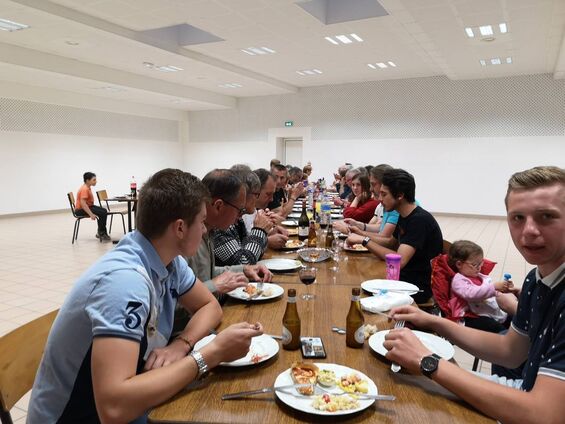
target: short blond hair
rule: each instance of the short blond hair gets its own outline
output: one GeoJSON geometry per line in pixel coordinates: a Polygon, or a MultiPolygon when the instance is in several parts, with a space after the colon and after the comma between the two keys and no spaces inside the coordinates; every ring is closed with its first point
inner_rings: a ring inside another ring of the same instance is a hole
{"type": "Polygon", "coordinates": [[[510,192],[519,191],[531,190],[536,188],[558,184],[565,186],[565,169],[554,166],[539,166],[513,174],[509,180],[507,191],[505,198],[505,205],[508,206],[508,199],[510,192]]]}

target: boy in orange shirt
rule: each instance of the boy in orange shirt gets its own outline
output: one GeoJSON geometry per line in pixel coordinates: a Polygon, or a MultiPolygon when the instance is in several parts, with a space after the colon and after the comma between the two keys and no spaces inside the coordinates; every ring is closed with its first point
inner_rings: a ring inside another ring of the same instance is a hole
{"type": "Polygon", "coordinates": [[[91,189],[91,187],[96,185],[97,181],[95,173],[89,172],[83,173],[84,184],[79,189],[77,193],[77,198],[75,207],[75,211],[78,216],[88,216],[93,220],[98,220],[98,230],[96,237],[105,242],[111,241],[111,239],[107,232],[106,226],[107,214],[107,209],[94,205],[94,198],[91,189]]]}

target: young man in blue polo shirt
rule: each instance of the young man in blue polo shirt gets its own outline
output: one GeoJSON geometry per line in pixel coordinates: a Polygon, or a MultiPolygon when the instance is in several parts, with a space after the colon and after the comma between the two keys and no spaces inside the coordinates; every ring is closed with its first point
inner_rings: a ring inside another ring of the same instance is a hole
{"type": "Polygon", "coordinates": [[[210,344],[198,351],[193,351],[192,346],[219,324],[222,314],[219,304],[206,287],[197,279],[181,255],[189,256],[194,254],[205,231],[207,188],[195,177],[181,170],[166,169],[156,173],[144,185],[139,195],[137,218],[137,230],[125,236],[115,249],[107,253],[81,276],[66,299],[53,325],[33,388],[27,418],[29,424],[59,423],[144,422],[144,414],[150,408],[167,400],[191,382],[222,361],[230,361],[246,355],[252,338],[262,333],[260,324],[239,323],[224,330],[210,344]],[[172,329],[174,310],[177,302],[189,311],[193,317],[184,330],[173,342],[167,344],[172,329]]]}
{"type": "Polygon", "coordinates": [[[400,307],[390,311],[394,319],[409,321],[418,327],[427,328],[436,332],[475,356],[511,368],[517,367],[525,361],[522,380],[509,380],[493,378],[494,382],[465,371],[453,364],[432,355],[408,329],[390,331],[384,345],[389,351],[386,357],[415,373],[423,373],[484,413],[504,423],[563,423],[565,413],[565,169],[554,167],[537,167],[513,175],[509,182],[506,200],[508,224],[514,244],[528,262],[537,266],[526,277],[511,327],[505,335],[489,333],[458,325],[450,321],[427,314],[412,307],[400,307]]]}

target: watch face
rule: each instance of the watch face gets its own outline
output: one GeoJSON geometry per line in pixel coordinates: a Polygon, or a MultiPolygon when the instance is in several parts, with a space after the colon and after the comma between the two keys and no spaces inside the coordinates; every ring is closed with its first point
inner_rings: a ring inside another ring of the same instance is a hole
{"type": "Polygon", "coordinates": [[[430,373],[436,370],[438,365],[438,359],[432,356],[427,356],[422,359],[421,364],[421,368],[423,372],[430,373]]]}

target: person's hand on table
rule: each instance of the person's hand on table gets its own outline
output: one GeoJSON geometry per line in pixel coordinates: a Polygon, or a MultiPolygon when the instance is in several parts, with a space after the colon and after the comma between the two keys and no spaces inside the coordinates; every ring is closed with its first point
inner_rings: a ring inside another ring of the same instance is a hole
{"type": "MultiPolygon", "coordinates": [[[[288,230],[281,226],[278,225],[272,228],[271,234],[281,234],[287,237],[289,236],[288,230]]],[[[286,241],[285,242],[286,244],[286,241]]]]}
{"type": "Polygon", "coordinates": [[[244,273],[251,281],[262,282],[270,282],[272,278],[272,274],[265,265],[261,264],[257,264],[255,265],[248,265],[244,266],[244,273]]]}
{"type": "Polygon", "coordinates": [[[249,282],[248,278],[246,277],[244,273],[237,273],[230,271],[226,271],[216,277],[212,280],[217,289],[218,292],[224,294],[236,289],[240,287],[245,287],[249,282]]]}
{"type": "Polygon", "coordinates": [[[201,349],[203,355],[211,351],[217,361],[213,361],[212,366],[216,365],[220,362],[230,362],[244,357],[249,351],[252,337],[263,335],[263,326],[259,323],[252,324],[245,322],[241,322],[228,327],[217,335],[211,343],[201,349]]]}
{"type": "Polygon", "coordinates": [[[340,221],[335,221],[333,224],[333,228],[339,231],[344,234],[349,234],[349,227],[344,220],[340,221]]]}
{"type": "Polygon", "coordinates": [[[356,226],[350,226],[349,229],[351,234],[355,234],[362,235],[363,233],[363,231],[359,228],[356,226]]]}
{"type": "Polygon", "coordinates": [[[430,350],[426,348],[411,330],[406,328],[391,330],[385,337],[383,345],[388,351],[385,357],[389,360],[400,365],[411,373],[416,374],[420,373],[420,362],[423,357],[433,354],[430,350]]]}
{"type": "Polygon", "coordinates": [[[264,211],[258,211],[254,219],[253,226],[264,230],[268,233],[273,227],[273,221],[266,215],[264,211]]]}
{"type": "Polygon", "coordinates": [[[358,234],[350,233],[346,240],[347,244],[351,246],[352,246],[355,244],[361,244],[364,238],[363,236],[358,234]]]}
{"type": "Polygon", "coordinates": [[[393,320],[398,321],[402,320],[410,323],[417,328],[430,329],[433,324],[434,320],[438,319],[442,319],[426,312],[416,307],[409,305],[404,306],[396,307],[392,309],[389,313],[389,317],[393,320]]]}
{"type": "Polygon", "coordinates": [[[287,236],[283,234],[273,234],[268,237],[268,246],[273,249],[279,249],[283,248],[288,240],[288,236],[287,236]]]}
{"type": "Polygon", "coordinates": [[[346,218],[342,221],[345,223],[351,228],[355,228],[362,229],[363,227],[363,223],[351,218],[346,218]]]}
{"type": "Polygon", "coordinates": [[[144,369],[146,371],[159,368],[164,367],[181,359],[187,355],[187,344],[180,339],[176,339],[166,347],[154,349],[150,354],[145,364],[144,369]]]}

